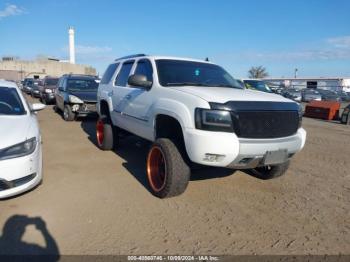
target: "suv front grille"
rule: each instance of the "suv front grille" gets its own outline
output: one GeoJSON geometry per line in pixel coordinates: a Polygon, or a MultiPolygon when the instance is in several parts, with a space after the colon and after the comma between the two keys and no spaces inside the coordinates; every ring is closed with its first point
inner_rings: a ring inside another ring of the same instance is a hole
{"type": "Polygon", "coordinates": [[[297,132],[299,125],[299,116],[298,112],[294,111],[240,111],[235,113],[236,117],[236,132],[238,137],[245,138],[274,138],[285,137],[293,135],[297,132]]]}

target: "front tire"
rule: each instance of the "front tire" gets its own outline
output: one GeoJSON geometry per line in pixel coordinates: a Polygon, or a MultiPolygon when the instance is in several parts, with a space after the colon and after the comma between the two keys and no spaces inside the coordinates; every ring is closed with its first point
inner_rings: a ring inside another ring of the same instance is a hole
{"type": "Polygon", "coordinates": [[[45,96],[42,96],[41,99],[43,104],[48,105],[48,103],[45,96]]]}
{"type": "Polygon", "coordinates": [[[65,121],[71,121],[75,120],[76,116],[74,112],[73,114],[71,107],[69,105],[65,105],[64,108],[63,117],[65,121]]]}
{"type": "Polygon", "coordinates": [[[253,174],[254,175],[259,178],[264,179],[271,179],[282,176],[287,171],[289,167],[290,162],[289,160],[286,162],[278,165],[268,166],[258,167],[251,170],[253,174]]]}
{"type": "Polygon", "coordinates": [[[118,141],[118,136],[116,130],[117,129],[112,126],[112,124],[110,120],[107,116],[103,115],[98,118],[96,125],[96,134],[97,144],[100,149],[106,151],[111,150],[117,147],[118,141]]]}
{"type": "Polygon", "coordinates": [[[147,161],[147,175],[150,187],[154,195],[160,198],[164,198],[173,197],[182,194],[186,189],[189,182],[191,172],[189,167],[184,160],[179,150],[171,140],[166,138],[160,138],[153,144],[148,154],[147,161]]]}

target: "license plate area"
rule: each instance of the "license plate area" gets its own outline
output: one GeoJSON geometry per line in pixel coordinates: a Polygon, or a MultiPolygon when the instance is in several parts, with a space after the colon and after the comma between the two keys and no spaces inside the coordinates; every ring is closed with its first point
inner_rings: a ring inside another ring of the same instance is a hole
{"type": "Polygon", "coordinates": [[[288,158],[288,150],[286,149],[279,149],[281,150],[273,151],[267,151],[264,157],[263,162],[264,165],[269,165],[280,164],[286,162],[288,158]]]}

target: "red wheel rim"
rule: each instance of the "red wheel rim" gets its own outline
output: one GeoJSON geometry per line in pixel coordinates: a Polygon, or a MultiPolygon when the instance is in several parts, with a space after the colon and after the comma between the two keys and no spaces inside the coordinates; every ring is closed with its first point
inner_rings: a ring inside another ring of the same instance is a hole
{"type": "Polygon", "coordinates": [[[159,147],[156,146],[151,149],[148,155],[147,162],[147,174],[149,182],[151,187],[155,192],[159,192],[160,191],[164,188],[166,180],[166,174],[167,170],[164,155],[162,151],[159,147]]]}
{"type": "Polygon", "coordinates": [[[96,126],[96,131],[97,141],[100,147],[103,143],[104,137],[104,126],[103,121],[99,120],[98,119],[96,126]]]}

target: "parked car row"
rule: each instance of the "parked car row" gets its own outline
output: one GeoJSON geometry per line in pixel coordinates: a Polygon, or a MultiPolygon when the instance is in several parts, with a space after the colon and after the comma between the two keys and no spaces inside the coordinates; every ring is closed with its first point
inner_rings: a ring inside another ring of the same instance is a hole
{"type": "Polygon", "coordinates": [[[79,117],[86,116],[92,114],[96,114],[97,92],[99,79],[95,76],[71,74],[66,74],[59,78],[51,77],[48,76],[41,80],[25,79],[23,83],[23,91],[35,98],[39,98],[42,103],[47,104],[54,104],[54,110],[63,112],[63,118],[67,121],[72,121],[79,117]]]}
{"type": "Polygon", "coordinates": [[[270,83],[260,79],[245,79],[240,81],[240,83],[244,88],[251,89],[268,93],[274,93],[279,94],[294,101],[299,102],[309,102],[313,100],[333,101],[342,102],[350,102],[350,93],[343,91],[336,91],[321,89],[303,88],[305,89],[287,88],[283,88],[275,86],[270,83]]]}

